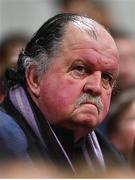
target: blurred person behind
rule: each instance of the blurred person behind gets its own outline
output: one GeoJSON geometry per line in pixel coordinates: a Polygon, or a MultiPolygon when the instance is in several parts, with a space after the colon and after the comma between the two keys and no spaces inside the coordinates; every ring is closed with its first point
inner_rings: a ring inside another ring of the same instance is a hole
{"type": "Polygon", "coordinates": [[[12,33],[14,34],[9,34],[7,35],[1,40],[0,45],[0,103],[2,103],[6,95],[8,89],[7,84],[5,80],[5,71],[9,68],[15,68],[16,70],[16,65],[19,53],[24,48],[26,44],[28,39],[27,35],[20,33],[12,33]]]}
{"type": "Polygon", "coordinates": [[[107,27],[113,26],[112,25],[112,21],[111,16],[107,8],[104,3],[99,0],[58,0],[59,3],[60,1],[61,8],[63,12],[80,13],[80,14],[89,16],[90,18],[94,19],[103,25],[107,27]]]}
{"type": "MultiPolygon", "coordinates": [[[[135,40],[130,33],[123,30],[121,30],[111,29],[110,31],[115,41],[119,51],[120,58],[120,62],[119,75],[117,81],[117,86],[118,92],[121,92],[131,87],[135,86],[135,40]]],[[[115,95],[117,95],[116,93],[115,95]]]]}
{"type": "Polygon", "coordinates": [[[125,157],[129,160],[131,156],[131,154],[133,147],[135,136],[135,88],[131,88],[121,93],[112,104],[112,106],[108,117],[107,126],[108,135],[113,145],[114,144],[120,152],[122,152],[125,157]]]}
{"type": "Polygon", "coordinates": [[[5,70],[5,69],[9,67],[16,68],[16,64],[17,62],[18,56],[20,52],[25,46],[28,40],[28,39],[27,35],[21,33],[17,33],[17,32],[15,33],[6,35],[1,41],[0,44],[0,61],[1,65],[0,69],[1,75],[5,70]]]}
{"type": "Polygon", "coordinates": [[[68,171],[64,169],[64,168],[60,170],[55,166],[55,167],[50,164],[44,162],[38,161],[37,162],[33,164],[29,162],[23,161],[13,161],[15,162],[4,163],[0,163],[0,178],[3,179],[51,179],[64,179],[75,178],[80,179],[84,178],[101,179],[106,179],[117,178],[123,179],[128,178],[135,178],[135,172],[128,168],[112,168],[107,171],[108,172],[101,173],[101,172],[97,170],[95,174],[90,173],[87,169],[82,167],[82,168],[80,171],[79,175],[74,176],[68,171]]]}

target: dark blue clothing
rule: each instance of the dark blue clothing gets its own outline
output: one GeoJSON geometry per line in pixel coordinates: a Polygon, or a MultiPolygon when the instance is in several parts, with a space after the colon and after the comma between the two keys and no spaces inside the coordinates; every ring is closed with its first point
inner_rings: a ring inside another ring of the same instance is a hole
{"type": "Polygon", "coordinates": [[[28,146],[26,137],[23,131],[19,126],[13,119],[12,117],[8,115],[3,112],[0,111],[0,155],[1,159],[8,158],[22,158],[26,159],[30,157],[29,156],[27,152],[27,148],[28,146]]]}

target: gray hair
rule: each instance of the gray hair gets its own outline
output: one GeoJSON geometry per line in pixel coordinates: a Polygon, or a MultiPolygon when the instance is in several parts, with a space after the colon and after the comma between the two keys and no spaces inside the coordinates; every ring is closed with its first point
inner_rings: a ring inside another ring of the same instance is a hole
{"type": "Polygon", "coordinates": [[[74,24],[79,28],[84,30],[93,38],[97,39],[97,35],[96,26],[94,25],[98,24],[98,23],[91,19],[77,14],[67,13],[62,13],[64,14],[59,14],[53,17],[46,22],[41,27],[32,38],[27,45],[24,51],[20,54],[18,62],[18,71],[21,76],[25,79],[25,72],[28,68],[30,65],[35,66],[35,68],[40,76],[45,72],[46,72],[51,62],[51,58],[55,56],[58,51],[62,42],[64,35],[67,26],[70,22],[74,24]]]}

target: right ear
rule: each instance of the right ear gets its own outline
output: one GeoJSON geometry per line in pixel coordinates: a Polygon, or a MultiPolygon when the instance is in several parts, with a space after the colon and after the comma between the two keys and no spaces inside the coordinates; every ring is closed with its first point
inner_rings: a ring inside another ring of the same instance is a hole
{"type": "Polygon", "coordinates": [[[36,68],[35,70],[35,66],[29,66],[26,72],[26,77],[27,83],[29,87],[29,88],[35,97],[36,95],[37,99],[39,97],[40,89],[39,77],[36,68]]]}

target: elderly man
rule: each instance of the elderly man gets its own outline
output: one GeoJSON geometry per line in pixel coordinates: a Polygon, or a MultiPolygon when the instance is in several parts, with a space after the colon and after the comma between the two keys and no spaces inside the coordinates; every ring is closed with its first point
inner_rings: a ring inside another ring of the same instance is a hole
{"type": "Polygon", "coordinates": [[[115,44],[109,33],[99,24],[91,19],[75,14],[63,14],[57,15],[49,20],[40,28],[27,45],[25,49],[20,55],[18,62],[18,69],[16,73],[9,74],[11,89],[1,108],[0,119],[0,137],[4,150],[1,157],[5,156],[10,158],[14,157],[30,159],[34,159],[38,158],[57,165],[61,165],[66,168],[70,168],[75,174],[80,167],[88,167],[91,171],[97,168],[105,170],[108,166],[116,164],[122,165],[124,161],[121,156],[104,138],[100,133],[94,130],[102,121],[105,117],[109,109],[111,93],[118,73],[118,52],[115,44]]]}

